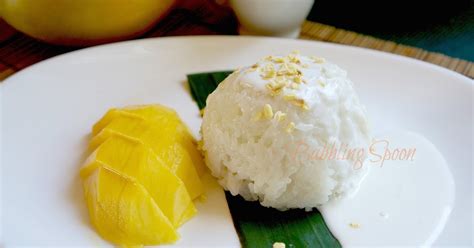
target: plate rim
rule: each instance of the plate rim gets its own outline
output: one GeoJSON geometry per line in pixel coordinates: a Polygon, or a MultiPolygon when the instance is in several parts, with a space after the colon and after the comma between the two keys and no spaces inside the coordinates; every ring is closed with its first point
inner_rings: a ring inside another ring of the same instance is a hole
{"type": "MultiPolygon", "coordinates": [[[[414,70],[426,70],[432,73],[431,75],[442,75],[447,77],[447,80],[452,79],[452,83],[456,83],[474,89],[474,80],[463,75],[440,66],[401,55],[393,54],[387,52],[351,46],[317,41],[299,40],[286,39],[267,37],[252,37],[230,36],[197,36],[187,37],[159,37],[119,42],[96,46],[81,49],[52,57],[28,67],[16,73],[2,82],[0,82],[0,99],[2,103],[6,103],[2,93],[5,93],[5,86],[12,84],[16,84],[7,82],[22,81],[23,74],[29,76],[37,74],[37,70],[44,71],[44,69],[49,68],[62,59],[69,61],[79,56],[89,55],[91,51],[98,51],[102,49],[107,49],[112,48],[113,51],[120,48],[128,48],[135,45],[145,45],[160,46],[156,43],[173,40],[188,41],[194,40],[214,42],[218,39],[227,40],[259,40],[263,42],[269,42],[276,41],[297,46],[299,44],[309,44],[306,46],[322,49],[326,48],[337,49],[343,54],[345,52],[353,52],[360,54],[366,55],[375,59],[381,59],[388,63],[391,62],[399,63],[402,65],[415,67],[414,70]]],[[[7,104],[3,104],[0,108],[0,129],[2,126],[3,120],[2,113],[7,104]]],[[[4,141],[3,134],[0,132],[0,157],[1,159],[3,149],[1,146],[4,141]]],[[[0,174],[4,165],[0,163],[0,174]]],[[[106,51],[106,55],[111,54],[110,51],[106,51]]],[[[0,234],[0,241],[3,238],[0,234]]]]}

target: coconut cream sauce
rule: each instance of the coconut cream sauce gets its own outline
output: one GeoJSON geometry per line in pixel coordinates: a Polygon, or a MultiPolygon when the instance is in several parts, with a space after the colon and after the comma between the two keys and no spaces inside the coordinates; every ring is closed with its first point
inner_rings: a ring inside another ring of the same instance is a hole
{"type": "MultiPolygon", "coordinates": [[[[453,207],[455,196],[455,186],[452,175],[444,158],[432,143],[422,136],[414,133],[393,131],[377,135],[375,140],[389,140],[389,148],[392,152],[397,148],[417,148],[412,160],[386,160],[381,168],[378,156],[370,155],[364,166],[371,166],[370,171],[356,194],[343,199],[334,200],[319,208],[330,230],[343,246],[380,246],[384,245],[397,246],[429,246],[435,241],[444,228],[453,207]]],[[[378,145],[373,154],[384,154],[385,145],[378,145]]]]}

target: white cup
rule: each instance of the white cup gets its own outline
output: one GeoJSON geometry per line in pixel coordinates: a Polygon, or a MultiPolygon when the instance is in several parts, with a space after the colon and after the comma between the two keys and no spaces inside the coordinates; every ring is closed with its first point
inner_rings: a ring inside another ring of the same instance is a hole
{"type": "Polygon", "coordinates": [[[297,38],[300,32],[301,26],[308,14],[315,0],[231,0],[230,3],[240,22],[240,27],[239,31],[241,35],[254,35],[273,36],[293,38],[297,38]]]}

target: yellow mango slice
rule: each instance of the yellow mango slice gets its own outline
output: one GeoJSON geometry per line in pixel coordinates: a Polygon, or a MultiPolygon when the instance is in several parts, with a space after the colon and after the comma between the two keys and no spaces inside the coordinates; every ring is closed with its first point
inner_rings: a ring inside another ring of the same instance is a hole
{"type": "Polygon", "coordinates": [[[143,105],[129,106],[122,108],[113,108],[107,111],[107,113],[93,126],[92,133],[94,137],[97,134],[115,118],[121,116],[128,116],[132,118],[137,118],[146,120],[159,119],[166,122],[181,123],[180,119],[175,111],[169,108],[157,104],[155,105],[143,105]]]}
{"type": "Polygon", "coordinates": [[[95,168],[83,182],[85,196],[87,203],[91,220],[93,225],[102,237],[116,244],[131,246],[138,245],[154,245],[158,244],[171,243],[177,240],[179,236],[171,223],[156,204],[152,198],[142,186],[104,167],[100,166],[95,168]]]}
{"type": "Polygon", "coordinates": [[[81,176],[85,177],[95,169],[101,166],[113,171],[122,176],[134,180],[143,186],[147,191],[164,214],[176,228],[195,215],[196,210],[183,182],[173,173],[163,163],[149,147],[144,145],[137,140],[128,138],[123,136],[111,136],[100,145],[89,157],[81,170],[81,176]]]}
{"type": "Polygon", "coordinates": [[[97,135],[98,133],[114,119],[118,117],[126,117],[146,120],[149,121],[155,125],[159,125],[169,135],[176,138],[176,139],[183,147],[186,150],[193,161],[196,169],[199,175],[202,176],[206,169],[201,154],[197,149],[196,141],[191,134],[188,128],[180,119],[177,113],[171,109],[161,105],[156,104],[154,105],[145,105],[131,106],[123,108],[118,108],[110,109],[94,126],[92,132],[93,136],[97,135]]]}
{"type": "Polygon", "coordinates": [[[110,137],[115,136],[120,136],[134,139],[151,148],[156,155],[160,158],[171,171],[183,181],[190,196],[194,199],[203,193],[203,189],[202,184],[194,166],[194,163],[186,150],[180,143],[176,141],[176,137],[168,132],[166,128],[141,118],[136,118],[124,115],[115,117],[94,136],[90,143],[90,148],[94,149],[110,137]]]}

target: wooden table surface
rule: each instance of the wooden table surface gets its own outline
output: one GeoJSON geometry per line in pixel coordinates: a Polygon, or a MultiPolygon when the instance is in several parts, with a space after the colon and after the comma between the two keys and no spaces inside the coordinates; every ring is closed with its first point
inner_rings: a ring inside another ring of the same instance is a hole
{"type": "MultiPolygon", "coordinates": [[[[203,0],[194,0],[192,1],[183,1],[177,6],[160,22],[152,29],[139,38],[169,36],[196,35],[237,35],[238,24],[235,16],[229,8],[217,4],[213,1],[203,0]]],[[[315,22],[306,21],[302,27],[300,38],[305,39],[331,42],[368,48],[407,56],[442,66],[474,79],[474,64],[468,61],[450,57],[442,54],[430,52],[425,50],[379,39],[315,22]]],[[[36,40],[16,31],[0,19],[0,81],[29,66],[51,57],[64,53],[82,48],[50,45],[36,40]]]]}

